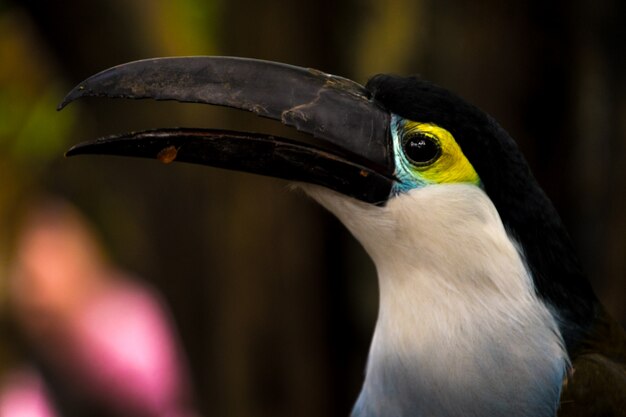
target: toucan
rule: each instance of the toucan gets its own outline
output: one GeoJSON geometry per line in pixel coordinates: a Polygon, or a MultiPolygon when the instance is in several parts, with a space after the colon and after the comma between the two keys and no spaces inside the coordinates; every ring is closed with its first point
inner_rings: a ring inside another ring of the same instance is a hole
{"type": "Polygon", "coordinates": [[[352,411],[352,417],[517,417],[626,416],[626,336],[621,326],[606,313],[587,280],[566,230],[555,209],[536,181],[514,140],[492,117],[448,90],[417,76],[375,75],[363,86],[353,81],[312,69],[267,61],[232,57],[178,57],[142,60],[110,68],[83,81],[66,96],[58,109],[77,99],[92,96],[204,103],[249,111],[281,122],[307,135],[297,140],[264,134],[208,129],[173,128],[134,132],[74,145],[66,155],[103,154],[156,158],[163,162],[182,161],[272,176],[292,181],[339,219],[363,246],[376,265],[380,295],[379,310],[362,389],[352,411]]]}

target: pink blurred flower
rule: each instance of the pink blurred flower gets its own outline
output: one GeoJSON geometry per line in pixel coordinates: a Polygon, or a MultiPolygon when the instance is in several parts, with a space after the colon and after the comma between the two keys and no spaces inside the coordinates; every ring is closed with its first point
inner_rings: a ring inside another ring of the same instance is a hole
{"type": "Polygon", "coordinates": [[[100,292],[72,323],[71,333],[74,355],[73,372],[89,386],[93,391],[110,400],[120,409],[135,410],[143,415],[158,416],[170,416],[181,415],[177,410],[185,398],[188,388],[181,367],[180,357],[168,319],[164,314],[162,304],[145,288],[119,281],[117,285],[107,288],[100,292]]]}
{"type": "Polygon", "coordinates": [[[190,388],[184,359],[166,306],[150,288],[109,267],[92,232],[78,212],[66,203],[39,204],[27,217],[18,244],[12,282],[12,299],[18,321],[28,340],[47,365],[77,392],[116,411],[120,415],[155,417],[174,417],[189,416],[190,388]]]}
{"type": "Polygon", "coordinates": [[[31,370],[22,370],[8,375],[4,380],[0,388],[0,417],[56,417],[57,415],[51,402],[42,380],[38,374],[31,370]]]}

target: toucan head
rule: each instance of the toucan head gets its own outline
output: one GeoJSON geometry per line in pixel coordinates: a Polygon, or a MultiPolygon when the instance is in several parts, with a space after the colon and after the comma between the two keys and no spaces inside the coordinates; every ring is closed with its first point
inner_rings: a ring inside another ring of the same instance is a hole
{"type": "Polygon", "coordinates": [[[269,135],[205,129],[162,129],[109,137],[73,147],[67,155],[91,153],[149,157],[166,162],[176,161],[191,162],[256,173],[320,185],[367,203],[383,205],[392,197],[415,188],[437,183],[464,182],[481,185],[480,178],[464,154],[455,136],[467,134],[454,127],[477,125],[468,116],[485,119],[481,112],[445,90],[415,77],[376,76],[364,87],[352,81],[315,70],[260,60],[223,57],[190,57],[186,58],[163,58],[138,61],[111,68],[85,80],[70,92],[59,108],[78,98],[92,96],[143,98],[212,104],[246,110],[284,123],[312,136],[316,141],[305,143],[269,135]]]}
{"type": "Polygon", "coordinates": [[[280,122],[310,136],[312,140],[306,142],[263,134],[207,129],[162,129],[117,135],[77,145],[66,154],[107,154],[154,158],[167,162],[178,161],[196,163],[278,177],[293,181],[314,184],[347,197],[362,207],[380,208],[401,197],[441,184],[462,184],[486,194],[495,207],[505,227],[523,251],[539,293],[568,318],[586,317],[593,304],[589,287],[581,273],[566,233],[552,205],[537,184],[515,142],[489,115],[447,90],[417,77],[377,75],[362,86],[350,80],[314,70],[261,60],[226,57],[183,57],[142,60],[110,68],[83,81],[69,93],[58,109],[81,97],[146,98],[210,104],[245,110],[280,122]]]}

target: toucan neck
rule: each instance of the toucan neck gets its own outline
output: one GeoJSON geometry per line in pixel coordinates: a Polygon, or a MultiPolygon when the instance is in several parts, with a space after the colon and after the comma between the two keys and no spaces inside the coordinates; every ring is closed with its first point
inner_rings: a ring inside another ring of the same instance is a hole
{"type": "Polygon", "coordinates": [[[566,373],[567,361],[555,324],[549,312],[536,303],[517,306],[515,313],[506,314],[506,307],[492,299],[484,301],[485,305],[467,300],[460,294],[449,294],[445,302],[427,296],[398,289],[392,293],[383,293],[378,320],[370,351],[364,386],[353,413],[354,417],[410,416],[514,416],[551,417],[555,415],[563,379],[566,373]]]}
{"type": "Polygon", "coordinates": [[[377,265],[380,292],[380,310],[369,358],[363,389],[353,412],[353,417],[444,417],[448,416],[505,417],[551,417],[555,415],[568,361],[555,315],[536,295],[532,278],[513,239],[508,235],[494,206],[483,190],[473,185],[453,184],[416,189],[391,199],[385,207],[373,207],[315,188],[306,189],[312,196],[338,216],[363,245],[377,265]]]}
{"type": "Polygon", "coordinates": [[[398,207],[388,208],[396,211],[393,218],[404,218],[404,228],[395,230],[393,243],[370,248],[379,273],[380,311],[371,348],[364,387],[354,411],[354,417],[387,416],[553,416],[556,411],[562,383],[567,367],[567,358],[554,315],[536,295],[531,277],[514,241],[507,234],[494,207],[482,190],[471,186],[453,186],[420,190],[409,197],[413,215],[398,207]]]}

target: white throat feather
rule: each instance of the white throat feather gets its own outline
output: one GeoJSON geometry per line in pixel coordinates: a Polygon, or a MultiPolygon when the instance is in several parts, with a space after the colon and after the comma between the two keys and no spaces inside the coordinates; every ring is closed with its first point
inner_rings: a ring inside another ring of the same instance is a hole
{"type": "Polygon", "coordinates": [[[372,258],[377,268],[380,291],[380,310],[370,351],[363,389],[353,411],[353,417],[486,417],[548,417],[556,414],[563,379],[567,373],[568,361],[554,313],[536,295],[532,280],[519,249],[505,229],[494,205],[479,187],[467,184],[444,184],[415,189],[391,199],[384,208],[368,205],[316,186],[302,185],[306,192],[337,216],[361,243],[372,258]]]}

